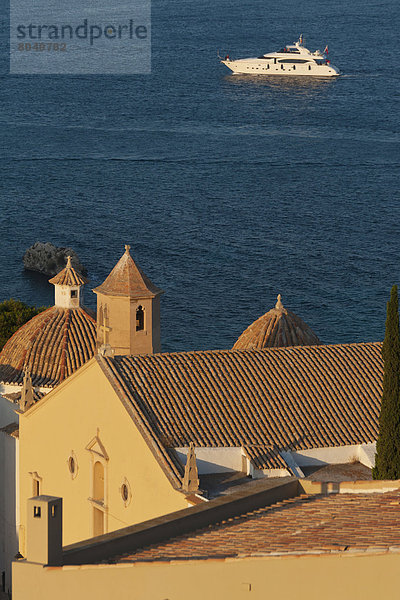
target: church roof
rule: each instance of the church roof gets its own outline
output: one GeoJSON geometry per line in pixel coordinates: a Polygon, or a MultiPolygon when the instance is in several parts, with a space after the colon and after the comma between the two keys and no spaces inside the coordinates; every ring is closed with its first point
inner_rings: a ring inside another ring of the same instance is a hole
{"type": "MultiPolygon", "coordinates": [[[[104,370],[122,397],[124,404],[130,406],[136,422],[142,423],[145,430],[163,449],[189,446],[190,442],[199,447],[245,447],[245,452],[258,468],[280,468],[284,465],[278,450],[294,450],[368,443],[376,440],[382,390],[383,365],[380,342],[334,345],[306,346],[240,351],[203,351],[135,356],[97,357],[104,370]]],[[[179,477],[176,464],[171,457],[169,467],[179,477]]]]}
{"type": "Polygon", "coordinates": [[[66,267],[55,276],[48,281],[54,285],[71,286],[81,286],[87,283],[89,281],[79,274],[72,266],[71,261],[71,257],[68,255],[66,267]]]}
{"type": "Polygon", "coordinates": [[[129,253],[130,245],[125,246],[125,252],[106,279],[102,284],[93,290],[96,293],[115,296],[127,296],[131,298],[144,298],[148,297],[152,298],[162,293],[162,290],[155,286],[136,264],[129,253]]]}
{"type": "MultiPolygon", "coordinates": [[[[194,560],[240,558],[247,556],[279,556],[335,554],[344,555],[355,552],[362,556],[369,552],[382,553],[391,550],[397,553],[400,548],[400,535],[397,525],[400,515],[400,490],[361,493],[304,494],[284,499],[241,514],[233,518],[223,517],[219,522],[200,527],[194,518],[191,530],[162,541],[151,542],[132,552],[112,557],[113,561],[125,564],[136,562],[194,560]]],[[[217,501],[212,501],[206,506],[210,510],[217,501]]],[[[229,509],[229,504],[225,504],[225,510],[229,509]]],[[[232,501],[240,502],[235,496],[232,501]]],[[[188,511],[188,519],[193,518],[188,511]]]]}
{"type": "Polygon", "coordinates": [[[306,346],[317,345],[322,343],[308,325],[299,317],[284,307],[279,293],[277,300],[276,306],[252,323],[240,336],[232,348],[236,350],[255,349],[260,349],[270,347],[280,347],[304,345],[306,346]]]}
{"type": "Polygon", "coordinates": [[[65,309],[54,306],[37,315],[21,327],[17,331],[7,342],[0,353],[0,381],[4,383],[21,385],[23,381],[24,371],[29,369],[33,386],[53,387],[59,383],[88,361],[94,355],[96,346],[96,321],[83,308],[65,309]]]}

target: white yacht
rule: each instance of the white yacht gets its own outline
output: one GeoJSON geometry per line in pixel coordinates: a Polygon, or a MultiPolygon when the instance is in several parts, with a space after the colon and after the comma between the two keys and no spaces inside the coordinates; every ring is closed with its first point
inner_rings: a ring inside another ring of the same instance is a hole
{"type": "Polygon", "coordinates": [[[291,45],[287,45],[278,51],[262,55],[258,57],[233,60],[227,55],[225,58],[221,59],[221,63],[228,67],[234,74],[289,76],[334,77],[340,75],[339,69],[331,64],[328,55],[328,49],[327,45],[322,53],[318,50],[313,53],[303,46],[303,36],[301,35],[298,41],[291,45]]]}

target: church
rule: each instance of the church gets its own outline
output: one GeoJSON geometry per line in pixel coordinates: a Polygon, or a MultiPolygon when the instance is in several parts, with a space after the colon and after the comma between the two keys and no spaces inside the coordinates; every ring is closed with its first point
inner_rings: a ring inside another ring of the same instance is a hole
{"type": "MultiPolygon", "coordinates": [[[[280,296],[274,307],[245,330],[231,350],[161,353],[160,300],[162,292],[137,266],[128,247],[105,281],[93,290],[97,297],[97,319],[82,305],[84,280],[68,262],[66,268],[50,281],[55,287],[55,306],[31,319],[8,341],[0,355],[0,377],[4,394],[12,394],[19,417],[19,447],[18,504],[24,508],[29,497],[43,495],[63,497],[65,507],[63,544],[69,544],[205,502],[231,485],[259,479],[292,475],[304,477],[303,469],[311,466],[356,461],[373,467],[379,415],[383,368],[380,343],[324,345],[302,319],[284,307],[280,296]]],[[[25,554],[26,514],[21,509],[19,529],[20,553],[25,554]]]]}

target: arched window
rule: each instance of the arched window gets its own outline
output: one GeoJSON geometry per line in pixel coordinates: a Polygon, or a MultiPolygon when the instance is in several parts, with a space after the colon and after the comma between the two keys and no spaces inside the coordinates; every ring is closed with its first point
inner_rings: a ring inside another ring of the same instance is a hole
{"type": "Polygon", "coordinates": [[[144,311],[142,306],[141,305],[137,307],[136,314],[136,331],[139,331],[144,330],[144,311]]]}
{"type": "MultiPolygon", "coordinates": [[[[107,462],[109,458],[104,446],[99,437],[99,430],[97,430],[97,435],[93,437],[91,441],[87,444],[86,449],[91,453],[91,495],[88,499],[90,503],[92,512],[92,535],[95,536],[103,534],[107,531],[107,517],[108,513],[107,498],[107,462]]],[[[77,468],[77,463],[74,464],[77,468]]]]}
{"type": "Polygon", "coordinates": [[[101,462],[97,461],[94,463],[93,482],[93,499],[100,502],[104,502],[104,468],[101,462]]]}

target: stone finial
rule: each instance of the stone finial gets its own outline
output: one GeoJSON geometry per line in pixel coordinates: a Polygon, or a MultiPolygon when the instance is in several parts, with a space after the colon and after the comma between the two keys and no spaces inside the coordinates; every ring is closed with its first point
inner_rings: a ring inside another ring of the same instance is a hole
{"type": "Polygon", "coordinates": [[[281,301],[281,294],[278,294],[277,299],[277,301],[275,307],[276,309],[280,310],[284,309],[283,305],[281,301]]]}
{"type": "Polygon", "coordinates": [[[126,244],[125,245],[125,252],[126,254],[130,254],[130,250],[131,246],[126,244]]]}
{"type": "Polygon", "coordinates": [[[197,468],[195,450],[193,442],[190,442],[185,469],[182,488],[184,492],[197,492],[199,488],[198,470],[197,468]]]}
{"type": "Polygon", "coordinates": [[[72,256],[68,255],[67,258],[66,268],[72,268],[71,257],[72,256]]]}
{"type": "Polygon", "coordinates": [[[24,412],[32,406],[35,402],[34,398],[34,394],[31,377],[29,371],[25,369],[24,375],[23,384],[20,401],[20,409],[24,412]]]}
{"type": "Polygon", "coordinates": [[[114,355],[114,350],[111,346],[110,344],[102,344],[99,348],[97,353],[104,357],[113,357],[114,355]]]}

